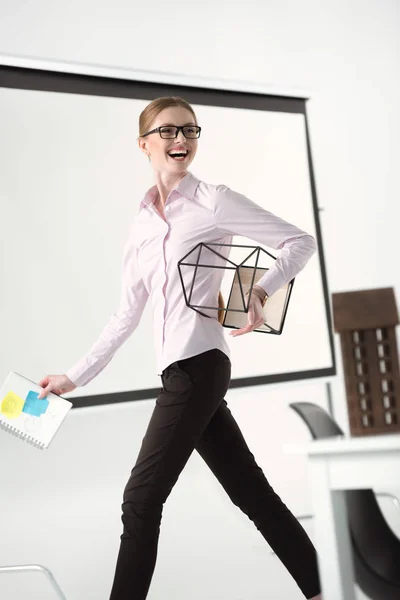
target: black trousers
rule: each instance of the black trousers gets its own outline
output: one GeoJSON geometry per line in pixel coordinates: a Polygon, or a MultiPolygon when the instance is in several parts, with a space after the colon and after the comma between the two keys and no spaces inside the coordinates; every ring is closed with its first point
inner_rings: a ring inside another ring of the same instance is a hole
{"type": "Polygon", "coordinates": [[[162,386],[136,462],[124,492],[122,508],[123,531],[110,600],[144,600],[147,596],[155,565],[163,505],[194,449],[198,451],[226,491],[230,498],[252,521],[296,581],[306,598],[311,598],[320,592],[316,552],[304,529],[271,487],[249,449],[224,399],[230,381],[231,365],[229,358],[217,348],[193,357],[173,363],[162,372],[162,386]]]}

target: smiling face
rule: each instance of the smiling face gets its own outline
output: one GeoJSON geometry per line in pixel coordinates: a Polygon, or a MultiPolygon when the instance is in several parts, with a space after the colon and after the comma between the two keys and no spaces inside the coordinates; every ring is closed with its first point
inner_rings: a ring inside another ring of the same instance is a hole
{"type": "MultiPolygon", "coordinates": [[[[139,137],[139,147],[150,158],[153,169],[159,173],[164,173],[170,175],[178,175],[186,172],[194,158],[198,147],[198,139],[193,139],[185,138],[182,131],[178,131],[178,136],[174,139],[163,139],[158,132],[153,133],[145,137],[139,137]]],[[[194,115],[187,109],[181,106],[172,106],[162,110],[157,116],[151,124],[148,130],[149,131],[162,126],[184,126],[197,125],[194,115]]]]}

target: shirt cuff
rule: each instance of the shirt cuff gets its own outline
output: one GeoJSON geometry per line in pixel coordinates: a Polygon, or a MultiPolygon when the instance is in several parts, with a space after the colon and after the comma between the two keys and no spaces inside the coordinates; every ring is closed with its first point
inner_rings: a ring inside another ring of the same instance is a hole
{"type": "Polygon", "coordinates": [[[274,271],[269,270],[255,285],[261,287],[270,298],[278,289],[279,289],[284,285],[282,282],[282,274],[277,270],[272,270],[274,271]]]}
{"type": "Polygon", "coordinates": [[[66,372],[67,377],[78,387],[84,386],[91,378],[89,372],[89,366],[84,359],[80,361],[66,372]]]}

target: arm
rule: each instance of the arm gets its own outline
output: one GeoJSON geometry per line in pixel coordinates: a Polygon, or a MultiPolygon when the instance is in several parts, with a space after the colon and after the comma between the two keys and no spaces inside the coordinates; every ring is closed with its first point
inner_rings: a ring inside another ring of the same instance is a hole
{"type": "Polygon", "coordinates": [[[111,360],[118,349],[129,337],[138,325],[148,298],[148,293],[141,278],[137,262],[137,251],[131,236],[125,246],[123,260],[122,287],[119,309],[114,313],[89,352],[79,361],[67,371],[66,376],[77,386],[84,386],[102,371],[111,360]]]}
{"type": "Polygon", "coordinates": [[[222,185],[216,187],[214,203],[214,216],[217,225],[222,232],[247,237],[267,246],[280,251],[274,264],[268,271],[256,284],[270,296],[284,285],[290,281],[302,270],[317,248],[315,239],[310,235],[266,210],[243,195],[233,191],[227,187],[222,185]]]}

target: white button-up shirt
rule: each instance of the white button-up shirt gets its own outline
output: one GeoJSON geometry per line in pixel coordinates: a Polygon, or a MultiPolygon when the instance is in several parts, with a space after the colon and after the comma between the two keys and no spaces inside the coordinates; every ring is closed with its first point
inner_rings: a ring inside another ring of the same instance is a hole
{"type": "MultiPolygon", "coordinates": [[[[165,204],[165,221],[153,205],[158,192],[155,185],[147,192],[134,219],[124,252],[122,290],[119,308],[113,315],[88,353],[65,374],[78,386],[85,385],[104,369],[119,348],[136,329],[149,297],[152,307],[158,375],[172,362],[193,356],[216,347],[230,356],[230,351],[216,310],[205,311],[210,317],[204,316],[186,305],[177,263],[201,242],[231,244],[233,235],[243,236],[280,251],[274,264],[257,283],[270,295],[287,283],[304,267],[316,249],[315,239],[300,229],[267,211],[243,195],[223,185],[212,185],[205,183],[188,173],[170,193],[165,204]]],[[[190,302],[196,306],[218,306],[218,294],[224,272],[221,268],[198,268],[190,302]]],[[[194,271],[193,267],[181,267],[186,290],[189,294],[194,271]]],[[[221,265],[223,260],[207,250],[201,256],[202,262],[221,265]]],[[[230,252],[227,248],[214,246],[215,250],[225,256],[230,252]]],[[[196,263],[196,252],[186,259],[196,263]]]]}

